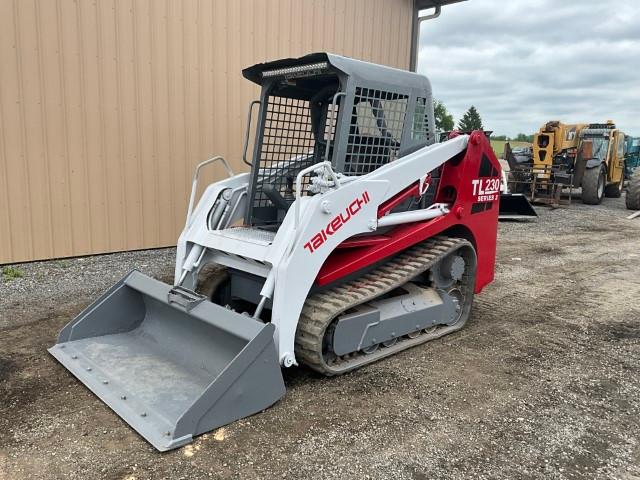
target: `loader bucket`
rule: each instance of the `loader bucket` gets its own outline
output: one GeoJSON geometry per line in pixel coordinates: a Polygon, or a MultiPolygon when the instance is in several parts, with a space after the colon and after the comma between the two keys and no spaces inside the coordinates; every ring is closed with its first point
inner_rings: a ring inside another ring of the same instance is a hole
{"type": "Polygon", "coordinates": [[[499,212],[499,220],[508,219],[512,220],[521,219],[528,219],[538,217],[537,213],[528,200],[523,194],[512,194],[510,193],[506,194],[502,193],[500,197],[499,212]]]}
{"type": "Polygon", "coordinates": [[[62,329],[56,344],[48,351],[142,436],[161,452],[189,443],[193,437],[267,408],[284,395],[285,388],[273,339],[274,327],[214,304],[191,291],[167,285],[133,270],[62,329]]]}

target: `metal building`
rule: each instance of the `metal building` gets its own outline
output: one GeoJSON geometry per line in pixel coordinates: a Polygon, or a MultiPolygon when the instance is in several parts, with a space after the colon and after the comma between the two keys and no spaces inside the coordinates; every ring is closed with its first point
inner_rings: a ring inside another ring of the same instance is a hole
{"type": "Polygon", "coordinates": [[[18,0],[0,0],[0,263],[5,263],[174,245],[184,219],[193,165],[218,153],[226,157],[237,171],[244,168],[241,159],[248,103],[259,96],[256,87],[241,77],[242,68],[257,62],[318,51],[328,51],[402,68],[409,68],[417,8],[430,2],[405,0],[18,0]]]}

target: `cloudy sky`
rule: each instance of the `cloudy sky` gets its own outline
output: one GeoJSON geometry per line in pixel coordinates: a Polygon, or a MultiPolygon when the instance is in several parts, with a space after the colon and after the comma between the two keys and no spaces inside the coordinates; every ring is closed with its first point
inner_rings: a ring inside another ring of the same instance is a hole
{"type": "Polygon", "coordinates": [[[568,123],[605,121],[611,118],[626,132],[640,137],[640,0],[470,0],[443,8],[441,17],[422,23],[418,71],[430,77],[435,98],[442,100],[457,121],[471,104],[475,105],[482,117],[484,126],[498,134],[514,136],[519,132],[532,133],[547,121],[557,119],[568,123]]]}

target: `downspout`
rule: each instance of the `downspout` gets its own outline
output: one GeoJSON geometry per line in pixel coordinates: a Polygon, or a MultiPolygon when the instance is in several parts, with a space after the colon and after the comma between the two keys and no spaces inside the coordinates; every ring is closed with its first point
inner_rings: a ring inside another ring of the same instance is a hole
{"type": "Polygon", "coordinates": [[[433,13],[421,16],[414,0],[414,9],[412,29],[412,35],[410,57],[410,71],[417,72],[417,62],[420,31],[420,26],[423,21],[433,19],[439,17],[441,13],[441,6],[439,5],[434,7],[433,13]]]}

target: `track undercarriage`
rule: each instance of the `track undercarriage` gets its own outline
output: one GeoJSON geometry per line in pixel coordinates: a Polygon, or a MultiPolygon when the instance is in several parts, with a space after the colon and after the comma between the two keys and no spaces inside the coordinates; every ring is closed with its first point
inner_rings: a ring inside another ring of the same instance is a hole
{"type": "MultiPolygon", "coordinates": [[[[475,252],[470,242],[459,238],[435,237],[410,248],[354,279],[312,294],[307,298],[300,317],[296,334],[296,354],[299,360],[313,369],[328,376],[343,374],[403,350],[459,330],[464,326],[471,310],[476,266],[475,252]]],[[[231,279],[225,270],[213,270],[201,283],[199,291],[208,295],[219,303],[223,297],[220,293],[231,279]]],[[[228,308],[242,309],[242,301],[228,299],[228,308]]]]}
{"type": "Polygon", "coordinates": [[[469,315],[472,303],[476,263],[475,253],[470,243],[462,239],[437,237],[410,248],[373,270],[353,280],[309,297],[305,303],[298,326],[296,338],[296,353],[299,359],[315,370],[328,376],[342,374],[414,346],[456,331],[463,327],[469,315]],[[357,308],[365,306],[369,309],[379,307],[375,302],[386,298],[405,307],[400,315],[386,321],[393,324],[386,329],[380,327],[385,321],[370,322],[365,329],[356,333],[361,335],[357,348],[349,352],[336,352],[334,348],[339,339],[335,335],[342,330],[337,327],[344,317],[357,308]],[[412,297],[417,293],[435,293],[445,305],[449,302],[453,307],[447,311],[438,310],[432,305],[420,310],[412,297]],[[368,332],[378,327],[378,332],[368,332]]]}

